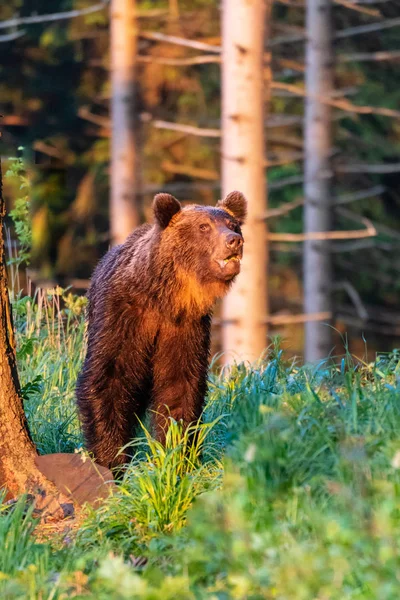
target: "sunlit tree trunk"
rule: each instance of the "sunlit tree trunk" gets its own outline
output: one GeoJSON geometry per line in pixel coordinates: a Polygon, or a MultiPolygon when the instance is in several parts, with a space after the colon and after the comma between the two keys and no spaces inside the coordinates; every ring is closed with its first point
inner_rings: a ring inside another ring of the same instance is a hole
{"type": "MultiPolygon", "coordinates": [[[[305,115],[305,186],[304,233],[319,231],[323,232],[331,230],[331,191],[330,154],[332,146],[331,131],[331,107],[321,102],[320,97],[329,97],[333,86],[333,62],[331,20],[331,0],[307,0],[306,90],[308,95],[306,100],[305,115]]],[[[304,311],[308,314],[331,311],[332,271],[329,241],[307,241],[304,246],[304,311]]],[[[332,349],[332,330],[325,322],[311,321],[305,324],[305,360],[316,361],[326,357],[332,349]]]]}
{"type": "Polygon", "coordinates": [[[117,244],[123,242],[129,234],[141,221],[141,205],[138,186],[137,129],[138,120],[136,114],[135,97],[137,38],[136,5],[135,0],[111,0],[111,38],[110,42],[111,66],[111,85],[112,89],[111,104],[112,126],[111,161],[110,231],[112,243],[117,244]]]}
{"type": "Polygon", "coordinates": [[[24,413],[16,364],[15,343],[13,329],[12,316],[8,293],[3,230],[3,219],[5,215],[5,205],[2,194],[1,167],[0,162],[0,489],[5,488],[9,498],[28,491],[36,495],[41,509],[46,507],[60,516],[64,514],[54,499],[56,491],[37,468],[35,464],[36,453],[35,448],[30,438],[24,413]]]}
{"type": "Polygon", "coordinates": [[[224,0],[222,23],[222,196],[236,189],[242,192],[248,200],[248,217],[244,230],[245,245],[241,273],[224,301],[223,312],[223,347],[226,362],[236,359],[255,361],[267,346],[267,331],[266,318],[268,311],[267,283],[268,263],[265,216],[266,210],[266,187],[264,121],[269,88],[269,65],[264,68],[264,48],[266,44],[266,25],[269,21],[271,9],[271,0],[224,0]],[[264,69],[268,69],[267,78],[264,69]]]}

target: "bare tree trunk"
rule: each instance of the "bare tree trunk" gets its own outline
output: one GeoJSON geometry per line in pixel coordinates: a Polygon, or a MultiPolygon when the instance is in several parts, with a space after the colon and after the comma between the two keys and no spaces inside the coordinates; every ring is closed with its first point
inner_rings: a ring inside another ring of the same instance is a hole
{"type": "Polygon", "coordinates": [[[15,345],[11,309],[8,294],[3,228],[3,219],[5,215],[5,205],[2,194],[1,163],[0,164],[0,488],[6,488],[8,497],[12,497],[27,491],[34,493],[39,501],[40,508],[46,508],[59,516],[63,516],[63,512],[54,500],[56,490],[37,468],[35,463],[36,453],[35,448],[30,438],[24,413],[16,364],[15,345]]]}
{"type": "Polygon", "coordinates": [[[138,178],[137,135],[138,119],[136,118],[135,93],[137,42],[136,0],[111,0],[111,76],[112,94],[111,105],[112,127],[111,165],[110,227],[112,244],[122,243],[133,229],[141,223],[141,204],[139,194],[138,178]]]}
{"type": "Polygon", "coordinates": [[[266,210],[266,173],[264,165],[265,149],[264,129],[265,107],[269,85],[265,83],[263,60],[265,43],[265,23],[270,20],[271,0],[223,0],[222,39],[222,181],[223,196],[236,189],[242,192],[248,200],[248,216],[244,231],[245,242],[241,273],[224,301],[223,312],[223,347],[226,363],[233,359],[255,361],[267,346],[267,332],[266,317],[268,313],[267,279],[268,267],[268,258],[266,236],[267,232],[264,217],[266,210]]]}
{"type": "MultiPolygon", "coordinates": [[[[333,60],[331,22],[331,0],[307,0],[306,90],[308,95],[306,100],[305,115],[305,186],[304,233],[331,230],[331,177],[330,173],[331,131],[331,107],[318,100],[322,96],[329,96],[333,87],[333,60]]],[[[329,241],[307,241],[304,245],[304,313],[309,314],[331,311],[332,270],[329,241]]],[[[316,361],[326,357],[332,349],[332,331],[328,324],[310,320],[305,326],[305,360],[316,361]]]]}

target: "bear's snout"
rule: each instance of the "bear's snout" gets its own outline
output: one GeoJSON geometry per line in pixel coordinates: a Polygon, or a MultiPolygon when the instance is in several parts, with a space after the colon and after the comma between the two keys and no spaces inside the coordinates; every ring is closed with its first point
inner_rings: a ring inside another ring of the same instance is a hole
{"type": "Polygon", "coordinates": [[[226,239],[225,243],[227,248],[231,251],[235,253],[239,252],[243,245],[243,239],[241,235],[237,233],[231,233],[226,236],[226,239]]]}

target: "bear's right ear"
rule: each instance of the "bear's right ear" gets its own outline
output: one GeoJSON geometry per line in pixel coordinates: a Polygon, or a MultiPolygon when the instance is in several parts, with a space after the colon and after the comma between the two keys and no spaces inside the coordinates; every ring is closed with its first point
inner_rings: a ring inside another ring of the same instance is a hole
{"type": "Polygon", "coordinates": [[[236,218],[240,225],[244,224],[247,214],[247,202],[244,196],[241,192],[237,191],[233,191],[226,196],[224,200],[219,200],[216,206],[223,209],[236,218]]]}
{"type": "Polygon", "coordinates": [[[173,196],[167,193],[158,193],[154,198],[153,202],[153,206],[154,216],[156,221],[162,229],[166,228],[170,222],[173,216],[181,210],[181,206],[178,200],[173,196]]]}

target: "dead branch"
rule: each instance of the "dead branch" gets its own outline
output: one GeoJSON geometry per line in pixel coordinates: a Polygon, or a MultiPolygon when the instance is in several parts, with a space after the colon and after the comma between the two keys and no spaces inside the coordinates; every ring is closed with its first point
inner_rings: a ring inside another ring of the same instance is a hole
{"type": "Polygon", "coordinates": [[[266,322],[272,325],[277,325],[300,324],[308,322],[319,321],[330,321],[332,318],[332,312],[319,312],[321,313],[299,314],[285,315],[281,315],[277,314],[267,317],[266,322]]]}
{"type": "Polygon", "coordinates": [[[185,66],[206,64],[213,63],[221,63],[221,57],[215,54],[203,54],[203,55],[186,58],[167,58],[155,56],[141,55],[137,56],[137,62],[142,63],[159,64],[169,66],[185,66]]]}
{"type": "Polygon", "coordinates": [[[276,60],[279,65],[281,68],[290,69],[297,72],[304,73],[305,71],[305,64],[291,59],[281,58],[277,58],[276,60]]]}
{"type": "Polygon", "coordinates": [[[303,160],[304,156],[304,152],[291,152],[293,153],[282,154],[280,158],[270,158],[265,160],[264,165],[266,168],[270,168],[284,165],[303,160]]]}
{"type": "Polygon", "coordinates": [[[387,189],[383,186],[379,185],[373,187],[366,190],[362,190],[358,192],[348,194],[344,194],[338,197],[335,202],[335,206],[339,206],[351,203],[358,200],[366,199],[372,197],[377,196],[383,193],[387,189]]]}
{"type": "Polygon", "coordinates": [[[400,172],[400,163],[392,163],[390,164],[365,164],[343,165],[338,166],[335,170],[342,173],[367,173],[376,174],[395,173],[400,172]]]}
{"type": "MultiPolygon", "coordinates": [[[[139,55],[137,58],[138,62],[142,63],[157,64],[169,66],[187,66],[213,63],[220,64],[221,62],[221,57],[216,54],[200,54],[202,55],[184,58],[170,58],[161,56],[147,55],[139,55]]],[[[277,59],[278,64],[283,68],[290,69],[303,73],[305,70],[305,65],[297,61],[286,59],[277,59]]],[[[101,67],[105,69],[110,68],[102,61],[93,59],[89,62],[93,66],[101,67]]],[[[269,62],[270,60],[270,53],[265,53],[265,60],[269,62]]]]}
{"type": "Polygon", "coordinates": [[[40,15],[33,15],[25,17],[15,17],[6,20],[0,21],[0,29],[3,29],[11,27],[16,27],[20,25],[40,23],[57,21],[77,17],[99,11],[106,7],[110,0],[103,0],[103,1],[93,6],[69,11],[40,15]]]}
{"type": "Polygon", "coordinates": [[[178,37],[164,34],[157,32],[143,31],[138,33],[139,37],[146,39],[182,46],[217,54],[221,53],[221,46],[217,46],[205,43],[178,37]]]}
{"type": "Polygon", "coordinates": [[[40,140],[36,140],[33,145],[33,149],[43,153],[47,155],[48,156],[61,160],[65,159],[65,155],[60,150],[55,147],[40,140]]]}
{"type": "Polygon", "coordinates": [[[400,118],[400,111],[392,109],[377,107],[355,105],[346,99],[340,99],[336,100],[332,98],[324,97],[319,95],[307,94],[306,90],[298,85],[279,82],[271,82],[272,89],[278,89],[285,90],[295,95],[303,97],[312,97],[322,103],[327,104],[340,109],[359,114],[373,114],[397,118],[400,118]]]}
{"type": "Polygon", "coordinates": [[[302,125],[303,121],[303,117],[299,115],[288,115],[275,113],[270,115],[267,120],[266,126],[269,128],[278,128],[288,126],[302,125]]]}
{"type": "Polygon", "coordinates": [[[283,243],[275,242],[270,242],[269,245],[270,250],[276,252],[287,254],[292,254],[301,256],[303,253],[303,251],[301,243],[297,243],[289,244],[282,242],[283,243]]]}
{"type": "Polygon", "coordinates": [[[336,32],[335,37],[337,39],[341,39],[355,35],[356,35],[378,31],[400,26],[400,17],[395,19],[389,19],[365,25],[357,26],[344,29],[341,31],[336,32]]]}
{"type": "MultiPolygon", "coordinates": [[[[202,55],[184,58],[172,58],[150,55],[139,55],[137,58],[138,62],[142,63],[159,64],[169,66],[183,66],[198,65],[212,63],[221,64],[221,57],[216,54],[200,54],[202,55]]],[[[304,73],[305,69],[305,65],[297,61],[281,58],[276,60],[280,67],[293,70],[299,72],[304,73]]],[[[89,63],[93,66],[99,66],[105,68],[107,68],[103,61],[93,60],[89,63]]],[[[267,53],[265,58],[269,61],[271,56],[267,53]]]]}
{"type": "MultiPolygon", "coordinates": [[[[216,128],[204,128],[161,120],[152,120],[152,116],[147,113],[142,113],[141,117],[143,122],[151,122],[152,126],[161,129],[166,129],[183,133],[187,135],[194,135],[202,137],[210,137],[217,138],[221,136],[221,130],[216,128]]],[[[107,130],[111,127],[111,123],[108,118],[100,115],[96,115],[90,112],[89,108],[87,106],[79,108],[78,114],[81,118],[98,125],[103,128],[101,135],[105,137],[109,137],[107,130]]],[[[267,128],[277,128],[301,124],[303,120],[303,117],[292,115],[280,115],[276,114],[269,117],[265,124],[267,128]]],[[[268,138],[270,142],[296,148],[302,149],[303,145],[301,138],[273,136],[272,135],[268,138]]]]}
{"type": "Polygon", "coordinates": [[[375,17],[379,17],[382,15],[378,9],[368,8],[365,7],[348,0],[334,0],[334,3],[342,6],[351,10],[375,17]]]}
{"type": "Polygon", "coordinates": [[[9,126],[25,126],[29,125],[29,120],[26,118],[19,115],[5,115],[1,120],[2,125],[9,126]]]}
{"type": "Polygon", "coordinates": [[[296,175],[294,176],[293,176],[274,181],[269,182],[268,184],[268,188],[269,190],[273,190],[280,189],[289,185],[295,185],[302,184],[304,180],[304,176],[302,175],[296,175]]]}
{"type": "Polygon", "coordinates": [[[377,232],[374,226],[369,219],[362,217],[361,220],[365,226],[364,230],[331,231],[325,232],[312,232],[305,234],[289,234],[273,233],[269,232],[267,235],[268,241],[287,242],[322,241],[329,240],[359,239],[362,238],[373,237],[377,235],[377,232]]]}
{"type": "Polygon", "coordinates": [[[303,147],[303,139],[299,137],[288,136],[284,136],[268,135],[268,143],[272,144],[271,143],[284,146],[296,148],[302,151],[303,147]]]}
{"type": "Polygon", "coordinates": [[[360,319],[364,321],[368,320],[369,315],[367,310],[358,292],[348,279],[334,284],[333,287],[334,290],[344,290],[349,297],[360,319]]]}
{"type": "MultiPolygon", "coordinates": [[[[272,84],[273,96],[276,97],[284,97],[282,98],[290,97],[294,95],[299,95],[301,97],[312,97],[312,95],[305,92],[304,94],[300,92],[296,94],[295,89],[296,89],[296,85],[291,89],[286,86],[294,84],[287,84],[277,81],[273,81],[272,84]]],[[[330,95],[329,94],[329,99],[340,98],[350,95],[354,95],[358,92],[358,88],[354,86],[333,90],[330,95]]],[[[298,86],[298,90],[304,89],[300,86],[298,86]]],[[[327,98],[328,96],[323,96],[327,98]]]]}
{"type": "MultiPolygon", "coordinates": [[[[166,160],[161,163],[161,168],[166,172],[183,175],[199,179],[215,181],[219,180],[220,176],[216,170],[199,168],[188,165],[177,164],[167,160],[166,160]]],[[[266,168],[290,163],[295,160],[299,160],[303,158],[303,153],[289,153],[281,158],[271,159],[266,159],[264,164],[266,168]]]]}
{"type": "Polygon", "coordinates": [[[167,16],[169,15],[169,11],[166,9],[148,9],[146,10],[137,10],[135,14],[136,17],[141,18],[156,18],[160,17],[167,16]]]}
{"type": "Polygon", "coordinates": [[[302,8],[304,8],[304,1],[302,0],[277,0],[277,2],[286,6],[302,8]]]}
{"type": "MultiPolygon", "coordinates": [[[[396,27],[400,25],[400,18],[389,19],[369,24],[347,28],[337,32],[334,37],[337,39],[341,39],[352,36],[386,29],[396,27]]],[[[305,30],[303,33],[290,34],[282,36],[278,36],[270,40],[268,47],[272,47],[283,44],[301,42],[306,40],[305,30]]]]}
{"type": "MultiPolygon", "coordinates": [[[[368,53],[345,53],[337,55],[337,60],[342,63],[351,62],[359,62],[376,61],[374,62],[396,60],[400,59],[400,51],[397,50],[393,51],[384,51],[368,53]]],[[[280,58],[276,60],[280,67],[289,69],[301,73],[305,73],[305,64],[297,61],[280,58]]]]}
{"type": "Polygon", "coordinates": [[[157,128],[164,129],[186,133],[192,135],[203,137],[210,137],[217,138],[221,137],[221,129],[200,128],[195,126],[186,125],[160,120],[156,120],[152,122],[152,126],[157,128]]]}
{"type": "MultiPolygon", "coordinates": [[[[385,225],[378,223],[374,222],[373,225],[377,232],[383,234],[387,235],[397,240],[400,240],[400,233],[385,225]]],[[[337,208],[336,211],[337,213],[345,218],[355,221],[362,222],[362,217],[354,212],[344,208],[337,208]]]]}
{"type": "Polygon", "coordinates": [[[268,44],[268,48],[272,48],[279,45],[299,42],[304,41],[305,41],[306,37],[305,38],[305,33],[298,33],[294,34],[291,34],[279,36],[275,36],[277,37],[271,39],[268,44]]]}
{"type": "Polygon", "coordinates": [[[284,215],[301,206],[304,204],[304,198],[300,198],[290,202],[288,202],[277,208],[268,210],[268,211],[263,219],[268,219],[278,217],[284,215]]]}
{"type": "Polygon", "coordinates": [[[186,195],[188,191],[194,189],[199,192],[201,191],[208,192],[211,190],[220,190],[221,186],[219,181],[211,182],[183,181],[175,182],[159,184],[147,184],[140,193],[143,194],[149,194],[153,195],[159,192],[167,192],[173,194],[179,194],[186,195]]]}
{"type": "Polygon", "coordinates": [[[392,2],[392,0],[353,0],[354,3],[361,5],[381,4],[384,4],[388,2],[392,2]]]}
{"type": "Polygon", "coordinates": [[[183,175],[195,178],[215,181],[219,180],[219,173],[215,170],[199,168],[188,165],[179,165],[166,160],[162,162],[161,167],[163,171],[171,173],[183,175]]]}
{"type": "Polygon", "coordinates": [[[376,61],[387,61],[396,60],[400,59],[400,51],[385,51],[369,53],[357,53],[343,54],[339,54],[337,58],[338,58],[339,62],[353,62],[376,61]]]}
{"type": "MultiPolygon", "coordinates": [[[[336,243],[332,244],[330,251],[336,254],[344,254],[349,252],[351,253],[362,250],[374,248],[388,252],[393,252],[394,248],[397,245],[393,242],[382,242],[374,238],[369,238],[367,239],[357,240],[340,243],[336,243]]],[[[270,245],[272,251],[279,252],[297,254],[301,255],[302,253],[301,243],[291,244],[272,242],[270,245]]]]}
{"type": "Polygon", "coordinates": [[[90,137],[101,138],[111,138],[111,132],[110,128],[100,128],[88,127],[84,132],[86,136],[90,137]]]}
{"type": "MultiPolygon", "coordinates": [[[[382,186],[375,186],[366,190],[362,190],[358,192],[343,195],[338,197],[335,203],[335,206],[339,206],[356,201],[376,196],[384,192],[386,187],[382,186]]],[[[299,207],[304,205],[304,198],[299,198],[291,202],[286,203],[279,207],[269,210],[263,218],[268,219],[284,215],[299,207]]],[[[275,183],[280,183],[286,180],[282,180],[277,182],[271,182],[269,185],[270,190],[275,183]]],[[[351,213],[351,218],[354,218],[355,213],[351,213]]]]}
{"type": "Polygon", "coordinates": [[[0,43],[5,42],[13,41],[25,35],[26,34],[26,30],[20,30],[7,34],[1,35],[0,38],[0,43]]]}
{"type": "Polygon", "coordinates": [[[100,126],[106,128],[111,129],[111,120],[107,117],[102,116],[100,115],[96,115],[90,112],[89,108],[87,106],[83,106],[78,109],[78,116],[83,119],[100,126]]]}
{"type": "MultiPolygon", "coordinates": [[[[363,8],[363,5],[382,4],[393,0],[334,0],[335,3],[343,6],[347,8],[373,16],[377,16],[379,17],[381,13],[375,9],[367,9],[363,8]]],[[[305,0],[276,0],[281,4],[301,8],[305,8],[305,0]]]]}
{"type": "MultiPolygon", "coordinates": [[[[273,314],[263,319],[263,322],[274,325],[299,324],[312,321],[328,321],[332,319],[332,312],[319,312],[321,313],[301,314],[273,314]]],[[[233,323],[232,319],[228,320],[224,319],[214,318],[212,324],[216,327],[220,327],[228,323],[233,323]]]]}

